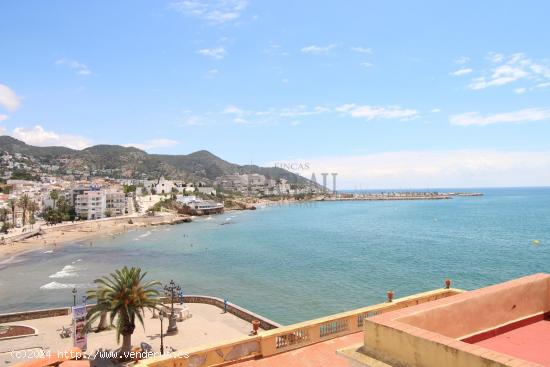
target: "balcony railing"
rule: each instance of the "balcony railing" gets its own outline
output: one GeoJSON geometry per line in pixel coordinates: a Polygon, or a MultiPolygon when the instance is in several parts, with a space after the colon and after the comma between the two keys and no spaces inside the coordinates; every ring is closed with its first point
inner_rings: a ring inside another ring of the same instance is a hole
{"type": "Polygon", "coordinates": [[[236,361],[269,356],[303,347],[335,338],[362,331],[365,318],[373,317],[379,314],[451,296],[461,292],[461,290],[450,288],[452,289],[440,289],[397,299],[392,301],[328,316],[262,332],[255,336],[245,337],[226,343],[220,343],[216,345],[204,346],[166,356],[147,359],[140,362],[141,366],[156,367],[188,367],[200,364],[201,367],[223,365],[236,361]]]}

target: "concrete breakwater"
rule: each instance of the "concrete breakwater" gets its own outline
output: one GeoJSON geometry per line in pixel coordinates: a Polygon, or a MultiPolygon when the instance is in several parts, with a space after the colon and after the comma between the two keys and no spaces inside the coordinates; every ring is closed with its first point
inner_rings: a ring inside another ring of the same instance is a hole
{"type": "Polygon", "coordinates": [[[318,200],[321,201],[369,201],[392,200],[438,200],[451,199],[452,197],[446,194],[416,193],[413,194],[409,193],[382,193],[380,194],[367,194],[348,196],[343,195],[334,197],[327,197],[318,200]]]}
{"type": "Polygon", "coordinates": [[[349,194],[339,194],[317,199],[317,201],[368,201],[391,200],[442,200],[451,199],[455,196],[483,196],[483,193],[453,192],[449,193],[429,192],[383,192],[381,193],[349,194]]]}

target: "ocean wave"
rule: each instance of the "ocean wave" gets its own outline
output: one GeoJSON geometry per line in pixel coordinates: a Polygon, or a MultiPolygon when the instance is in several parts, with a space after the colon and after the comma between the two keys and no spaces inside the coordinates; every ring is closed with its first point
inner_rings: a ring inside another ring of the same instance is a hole
{"type": "Polygon", "coordinates": [[[61,283],[53,281],[53,282],[48,283],[41,286],[40,285],[40,289],[50,290],[57,289],[61,289],[76,288],[77,284],[73,284],[61,283]]]}
{"type": "Polygon", "coordinates": [[[75,267],[71,265],[67,265],[63,267],[63,269],[49,276],[49,278],[61,278],[74,277],[78,276],[78,274],[75,267]]]}
{"type": "Polygon", "coordinates": [[[53,250],[49,250],[42,253],[46,254],[53,253],[53,250]]]}
{"type": "Polygon", "coordinates": [[[134,237],[134,241],[136,241],[143,238],[150,236],[152,233],[151,231],[147,231],[147,232],[140,235],[135,238],[134,237]]]}

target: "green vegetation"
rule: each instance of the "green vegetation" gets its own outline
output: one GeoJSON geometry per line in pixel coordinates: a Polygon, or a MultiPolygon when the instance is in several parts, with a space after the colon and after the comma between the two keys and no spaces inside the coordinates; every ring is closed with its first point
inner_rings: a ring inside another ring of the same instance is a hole
{"type": "Polygon", "coordinates": [[[136,186],[134,185],[123,185],[123,190],[125,194],[126,194],[137,191],[136,190],[136,186]]]}
{"type": "Polygon", "coordinates": [[[53,203],[53,207],[55,210],[56,206],[56,203],[59,198],[59,191],[54,189],[54,190],[51,191],[49,195],[50,199],[52,199],[53,203]]]}
{"type": "Polygon", "coordinates": [[[125,266],[121,269],[115,271],[108,276],[95,280],[96,289],[88,291],[87,295],[87,299],[97,301],[96,305],[91,308],[87,315],[87,322],[88,328],[91,328],[91,324],[101,316],[109,313],[110,326],[115,326],[116,330],[117,342],[119,342],[121,335],[123,340],[121,350],[123,352],[130,351],[132,346],[131,342],[131,338],[136,326],[136,319],[143,325],[144,310],[147,308],[155,309],[159,303],[159,291],[155,288],[161,284],[157,281],[149,281],[145,282],[144,279],[147,273],[136,267],[129,268],[125,266]]]}
{"type": "MultiPolygon", "coordinates": [[[[63,162],[66,158],[71,161],[71,170],[94,167],[93,171],[114,177],[130,177],[143,178],[143,172],[149,177],[158,177],[162,176],[194,182],[203,181],[210,184],[218,177],[223,175],[241,173],[258,173],[275,180],[285,177],[291,183],[309,183],[307,179],[279,167],[261,167],[253,165],[242,166],[228,162],[205,150],[198,151],[187,155],[167,155],[149,154],[137,148],[114,145],[97,145],[81,150],[75,150],[63,147],[35,147],[8,136],[0,136],[0,150],[12,154],[19,153],[33,158],[42,163],[59,165],[61,173],[67,168],[63,162]]],[[[15,176],[25,179],[37,179],[31,174],[21,172],[22,176],[15,176]]]]}
{"type": "Polygon", "coordinates": [[[55,208],[47,208],[43,211],[42,216],[45,221],[51,224],[61,223],[63,221],[73,221],[76,217],[76,213],[74,208],[66,198],[62,196],[57,199],[57,203],[55,204],[55,208]]]}
{"type": "Polygon", "coordinates": [[[11,179],[35,181],[40,181],[40,176],[34,174],[25,170],[21,170],[17,169],[12,172],[11,179]]]}
{"type": "Polygon", "coordinates": [[[10,213],[9,209],[4,208],[0,208],[0,222],[2,222],[2,227],[1,225],[0,232],[3,233],[8,233],[8,231],[11,227],[11,225],[8,221],[8,216],[10,213]]]}
{"type": "Polygon", "coordinates": [[[22,210],[22,221],[23,227],[27,222],[27,217],[29,213],[33,214],[37,207],[36,203],[34,203],[28,195],[29,194],[24,194],[24,195],[20,197],[17,203],[17,204],[22,210]]]}

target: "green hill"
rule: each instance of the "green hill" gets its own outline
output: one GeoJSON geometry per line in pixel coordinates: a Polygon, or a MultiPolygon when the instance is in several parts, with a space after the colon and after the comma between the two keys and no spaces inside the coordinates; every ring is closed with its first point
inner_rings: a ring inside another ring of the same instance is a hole
{"type": "Polygon", "coordinates": [[[201,150],[187,155],[174,155],[150,154],[134,147],[127,147],[116,145],[97,145],[80,150],[76,150],[61,146],[38,147],[29,145],[10,136],[0,136],[0,151],[6,152],[13,155],[17,153],[30,158],[38,165],[58,165],[62,171],[83,171],[98,175],[106,175],[119,178],[155,178],[161,175],[174,179],[199,180],[210,183],[220,176],[228,174],[245,173],[260,173],[271,179],[287,178],[289,182],[304,184],[310,182],[300,176],[280,168],[250,165],[242,166],[228,162],[205,150],[201,150]]]}

